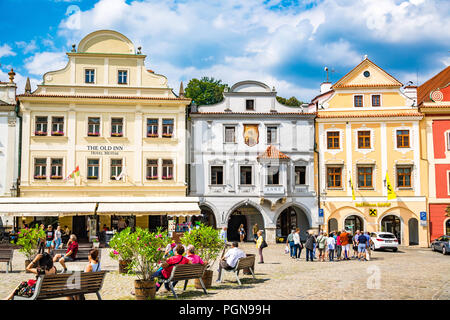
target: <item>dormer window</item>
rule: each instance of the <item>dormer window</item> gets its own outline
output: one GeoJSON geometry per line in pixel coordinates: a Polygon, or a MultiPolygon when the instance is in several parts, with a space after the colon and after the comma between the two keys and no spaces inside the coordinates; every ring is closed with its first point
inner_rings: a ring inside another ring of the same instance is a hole
{"type": "Polygon", "coordinates": [[[255,110],[254,105],[254,100],[246,100],[246,109],[247,111],[251,110],[249,111],[253,111],[255,110]]]}
{"type": "Polygon", "coordinates": [[[118,73],[118,84],[126,84],[128,83],[127,79],[128,81],[128,72],[125,70],[119,70],[118,73]]]}
{"type": "Polygon", "coordinates": [[[95,70],[93,69],[86,69],[85,72],[85,83],[91,83],[89,84],[95,83],[95,70]]]}

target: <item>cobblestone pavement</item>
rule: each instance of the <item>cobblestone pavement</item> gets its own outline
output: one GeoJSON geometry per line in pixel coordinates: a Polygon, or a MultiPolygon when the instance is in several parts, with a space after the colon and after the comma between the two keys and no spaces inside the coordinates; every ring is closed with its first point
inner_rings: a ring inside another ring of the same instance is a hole
{"type": "MultiPolygon", "coordinates": [[[[444,256],[427,248],[400,248],[398,252],[385,251],[375,251],[370,261],[306,262],[304,251],[299,261],[293,260],[283,252],[284,244],[273,244],[264,250],[264,264],[256,264],[255,270],[257,280],[253,280],[251,276],[241,274],[242,288],[237,284],[233,274],[225,272],[223,284],[216,283],[217,273],[217,263],[213,266],[214,274],[213,286],[208,291],[208,295],[204,295],[202,290],[195,289],[192,280],[183,294],[181,282],[175,287],[181,299],[215,299],[232,300],[255,299],[295,300],[324,299],[427,299],[450,300],[450,255],[444,256]]],[[[103,299],[133,299],[134,276],[118,274],[118,262],[111,259],[108,254],[109,249],[102,249],[102,269],[108,271],[101,294],[103,299]]],[[[5,274],[6,263],[0,263],[0,299],[8,295],[21,281],[30,279],[30,275],[24,272],[24,256],[16,250],[14,254],[12,273],[5,274]]],[[[247,242],[241,246],[246,253],[258,254],[253,244],[247,242]]],[[[68,263],[69,270],[81,270],[87,262],[68,263]]],[[[174,299],[163,287],[157,295],[157,299],[174,299]]],[[[86,299],[96,299],[95,295],[87,295],[86,299]]],[[[58,263],[56,268],[61,269],[58,263]]]]}

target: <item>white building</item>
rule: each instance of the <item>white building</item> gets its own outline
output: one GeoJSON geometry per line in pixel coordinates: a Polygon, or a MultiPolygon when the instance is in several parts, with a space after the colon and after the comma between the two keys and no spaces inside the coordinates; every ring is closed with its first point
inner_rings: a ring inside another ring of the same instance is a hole
{"type": "MultiPolygon", "coordinates": [[[[16,196],[17,192],[18,164],[19,123],[15,110],[16,104],[16,85],[14,82],[15,73],[12,69],[8,74],[10,78],[10,82],[0,82],[0,197],[7,197],[16,196]]],[[[0,229],[6,227],[12,227],[13,223],[12,217],[0,216],[0,229]]]]}
{"type": "Polygon", "coordinates": [[[239,240],[238,229],[241,223],[245,226],[247,240],[253,240],[252,226],[257,222],[259,229],[264,229],[267,242],[275,242],[276,237],[287,236],[292,227],[300,227],[303,239],[307,230],[317,226],[317,200],[314,188],[314,114],[304,112],[302,107],[288,107],[277,102],[275,88],[271,89],[265,84],[255,81],[242,81],[232,86],[230,90],[225,92],[223,101],[214,105],[193,107],[190,124],[191,138],[189,157],[190,165],[190,195],[200,197],[201,210],[206,220],[218,228],[228,226],[228,240],[239,240]]]}

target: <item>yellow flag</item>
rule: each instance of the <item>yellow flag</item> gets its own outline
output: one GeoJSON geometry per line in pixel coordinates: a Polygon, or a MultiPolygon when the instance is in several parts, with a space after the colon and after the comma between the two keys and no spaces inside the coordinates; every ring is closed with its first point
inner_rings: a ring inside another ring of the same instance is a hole
{"type": "Polygon", "coordinates": [[[388,200],[395,199],[397,198],[396,193],[395,193],[393,188],[389,180],[388,174],[386,171],[386,176],[387,194],[388,194],[387,197],[388,200]]]}
{"type": "Polygon", "coordinates": [[[350,175],[350,180],[352,192],[352,199],[354,202],[355,198],[355,193],[354,188],[351,177],[350,175]]]}

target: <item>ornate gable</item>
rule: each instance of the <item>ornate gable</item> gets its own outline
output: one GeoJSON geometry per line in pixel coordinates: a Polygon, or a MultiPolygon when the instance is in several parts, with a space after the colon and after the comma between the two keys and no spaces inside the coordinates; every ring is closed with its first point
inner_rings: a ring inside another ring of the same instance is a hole
{"type": "Polygon", "coordinates": [[[393,87],[398,88],[402,86],[402,83],[389,74],[367,58],[362,61],[362,62],[343,77],[336,83],[332,87],[333,89],[342,88],[358,88],[365,87],[369,88],[380,87],[393,87]]]}

